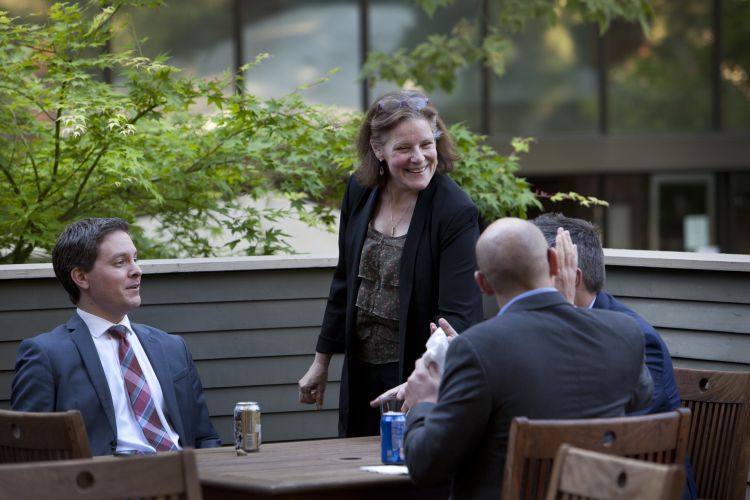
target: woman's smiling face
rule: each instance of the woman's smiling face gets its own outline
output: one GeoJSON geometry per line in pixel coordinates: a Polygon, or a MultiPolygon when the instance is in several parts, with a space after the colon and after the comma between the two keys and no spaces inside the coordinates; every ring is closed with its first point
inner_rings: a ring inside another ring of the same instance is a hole
{"type": "Polygon", "coordinates": [[[394,189],[398,191],[412,191],[419,192],[427,187],[436,170],[438,158],[437,154],[436,143],[431,126],[427,120],[416,118],[409,120],[403,121],[390,132],[382,148],[375,149],[377,157],[386,162],[389,173],[388,183],[389,189],[394,189]]]}

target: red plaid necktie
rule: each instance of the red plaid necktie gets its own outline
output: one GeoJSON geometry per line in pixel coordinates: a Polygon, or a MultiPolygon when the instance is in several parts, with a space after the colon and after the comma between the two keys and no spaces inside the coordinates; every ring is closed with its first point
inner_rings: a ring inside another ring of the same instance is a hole
{"type": "Polygon", "coordinates": [[[122,373],[129,396],[130,402],[137,420],[143,431],[145,437],[157,451],[165,451],[178,450],[163,426],[156,411],[150,390],[141,368],[132,348],[126,337],[128,332],[127,326],[119,325],[113,325],[108,331],[113,337],[119,340],[119,346],[118,351],[122,373]]]}

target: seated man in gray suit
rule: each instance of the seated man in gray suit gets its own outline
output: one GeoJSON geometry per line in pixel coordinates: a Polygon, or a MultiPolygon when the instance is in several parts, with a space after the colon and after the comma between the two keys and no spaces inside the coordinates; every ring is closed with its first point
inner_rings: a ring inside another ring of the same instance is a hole
{"type": "Polygon", "coordinates": [[[201,384],[191,356],[183,339],[148,326],[129,322],[127,314],[140,305],[141,270],[137,263],[137,252],[129,235],[129,225],[121,219],[94,218],[80,221],[68,226],[58,239],[52,253],[54,272],[78,309],[66,322],[51,331],[23,341],[18,350],[10,403],[13,410],[47,412],[75,409],[81,411],[93,455],[148,453],[191,447],[198,448],[220,446],[219,438],[209,418],[201,384]]]}
{"type": "Polygon", "coordinates": [[[419,484],[427,484],[451,478],[451,499],[500,498],[510,422],[516,416],[535,418],[582,418],[615,417],[647,404],[651,398],[652,383],[644,364],[644,341],[637,324],[627,316],[617,313],[575,308],[553,286],[558,267],[556,250],[548,247],[543,235],[531,222],[506,217],[490,225],[480,237],[476,247],[478,267],[475,278],[483,294],[494,295],[501,310],[496,317],[474,326],[453,339],[448,349],[442,380],[433,364],[427,365],[420,359],[405,388],[406,404],[411,408],[407,417],[405,443],[406,462],[412,478],[419,484]]]}

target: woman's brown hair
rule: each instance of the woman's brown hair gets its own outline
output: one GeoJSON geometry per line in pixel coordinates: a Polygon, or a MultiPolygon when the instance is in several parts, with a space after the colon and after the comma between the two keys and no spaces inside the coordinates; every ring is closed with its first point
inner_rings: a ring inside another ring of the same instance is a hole
{"type": "Polygon", "coordinates": [[[389,173],[384,163],[381,176],[381,164],[372,148],[372,143],[382,147],[387,140],[390,132],[404,121],[418,119],[426,120],[430,124],[435,140],[438,159],[436,173],[443,174],[452,171],[457,157],[448,130],[435,109],[426,97],[414,91],[395,91],[383,95],[370,107],[360,128],[357,141],[357,147],[360,164],[354,175],[360,184],[367,187],[384,186],[388,179],[389,173]]]}

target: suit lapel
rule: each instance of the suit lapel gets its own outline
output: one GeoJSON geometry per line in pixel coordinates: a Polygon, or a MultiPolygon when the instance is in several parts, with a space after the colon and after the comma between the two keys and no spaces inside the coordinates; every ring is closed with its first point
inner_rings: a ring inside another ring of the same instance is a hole
{"type": "Polygon", "coordinates": [[[98,352],[92,338],[88,328],[78,314],[74,314],[68,321],[66,325],[71,333],[71,339],[76,346],[88,375],[115,436],[117,436],[117,429],[112,398],[98,352]]]}
{"type": "MultiPolygon", "coordinates": [[[[409,319],[410,304],[414,284],[415,264],[419,247],[424,240],[423,234],[427,225],[427,220],[431,210],[438,210],[438,207],[434,207],[432,201],[435,195],[436,187],[440,181],[440,176],[435,174],[427,188],[419,192],[408,230],[401,257],[399,273],[399,339],[402,346],[406,346],[406,331],[409,319]]],[[[399,363],[399,373],[401,378],[405,379],[404,369],[406,353],[406,349],[402,348],[399,363]]],[[[439,262],[436,257],[433,262],[439,262]]]]}
{"type": "MultiPolygon", "coordinates": [[[[405,318],[408,311],[409,301],[414,283],[414,270],[417,253],[419,246],[426,238],[423,237],[429,215],[433,211],[438,211],[442,207],[435,207],[433,201],[438,185],[441,181],[441,175],[435,174],[427,188],[419,192],[404,245],[401,259],[400,272],[400,281],[399,285],[403,293],[401,293],[400,318],[405,318]]],[[[433,256],[436,262],[438,256],[433,256]]]]}
{"type": "Polygon", "coordinates": [[[598,309],[610,309],[610,298],[606,294],[602,292],[598,292],[594,301],[593,308],[598,309]]]}
{"type": "MultiPolygon", "coordinates": [[[[359,277],[359,269],[362,251],[368,228],[369,222],[376,207],[380,188],[376,187],[370,190],[361,190],[347,208],[349,212],[349,220],[346,232],[347,236],[346,246],[347,258],[347,303],[355,304],[360,282],[359,277]]],[[[355,332],[354,322],[357,314],[347,313],[346,324],[346,332],[355,332]]],[[[355,343],[347,342],[347,349],[355,343]]]]}
{"type": "Polygon", "coordinates": [[[361,210],[354,209],[352,212],[354,216],[352,221],[353,229],[354,229],[352,242],[351,255],[355,256],[354,276],[358,275],[359,262],[361,253],[369,224],[377,204],[380,188],[376,187],[370,191],[369,196],[367,197],[361,210]]]}
{"type": "Polygon", "coordinates": [[[411,295],[413,284],[414,265],[422,231],[425,224],[429,207],[430,193],[425,193],[426,190],[419,193],[411,219],[405,242],[404,243],[400,264],[399,278],[400,298],[400,323],[405,324],[409,307],[409,300],[411,295]]]}
{"type": "Polygon", "coordinates": [[[148,358],[152,368],[158,380],[164,400],[165,410],[165,416],[175,431],[180,436],[183,441],[182,445],[186,447],[184,428],[181,415],[178,404],[171,373],[169,370],[168,365],[162,344],[145,328],[141,325],[131,323],[131,327],[139,339],[142,347],[148,358]]]}

